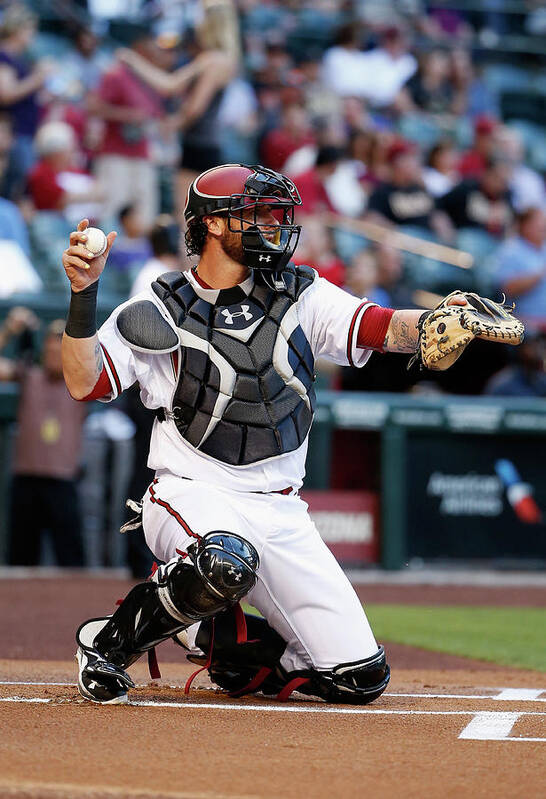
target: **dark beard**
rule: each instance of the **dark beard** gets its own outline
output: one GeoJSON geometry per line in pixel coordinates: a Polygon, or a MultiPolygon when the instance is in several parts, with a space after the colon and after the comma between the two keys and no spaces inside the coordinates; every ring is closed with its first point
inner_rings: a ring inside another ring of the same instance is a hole
{"type": "Polygon", "coordinates": [[[223,250],[229,257],[238,263],[244,264],[244,253],[242,241],[242,235],[239,233],[235,233],[227,229],[226,229],[222,236],[220,243],[223,250]]]}

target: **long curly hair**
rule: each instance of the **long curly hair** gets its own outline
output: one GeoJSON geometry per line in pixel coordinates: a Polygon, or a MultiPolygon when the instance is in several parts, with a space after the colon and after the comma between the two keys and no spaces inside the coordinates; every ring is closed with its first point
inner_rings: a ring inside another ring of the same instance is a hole
{"type": "Polygon", "coordinates": [[[205,223],[201,218],[197,218],[189,223],[184,236],[187,254],[188,256],[201,255],[204,247],[208,231],[207,225],[205,223]]]}

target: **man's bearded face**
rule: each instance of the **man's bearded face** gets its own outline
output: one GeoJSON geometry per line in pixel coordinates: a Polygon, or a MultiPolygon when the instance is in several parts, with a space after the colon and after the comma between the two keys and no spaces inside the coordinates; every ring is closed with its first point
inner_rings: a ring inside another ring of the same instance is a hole
{"type": "Polygon", "coordinates": [[[244,260],[244,254],[241,233],[231,231],[227,224],[220,240],[220,243],[223,250],[229,257],[239,263],[243,264],[244,260]]]}

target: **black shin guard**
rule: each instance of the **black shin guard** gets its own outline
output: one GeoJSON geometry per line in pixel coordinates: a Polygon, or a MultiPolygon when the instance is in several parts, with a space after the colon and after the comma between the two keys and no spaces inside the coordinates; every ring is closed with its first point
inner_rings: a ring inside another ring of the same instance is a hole
{"type": "Polygon", "coordinates": [[[253,547],[243,539],[233,534],[216,532],[205,536],[188,549],[188,555],[172,561],[159,568],[150,582],[138,584],[129,593],[118,609],[96,636],[92,645],[106,661],[125,669],[152,647],[197,621],[213,617],[245,596],[255,583],[258,557],[253,547]]]}
{"type": "Polygon", "coordinates": [[[159,598],[157,584],[149,582],[139,584],[133,587],[118,609],[95,638],[94,645],[107,661],[121,668],[126,668],[136,661],[142,654],[192,622],[189,618],[185,623],[172,617],[165,609],[159,598]]]}

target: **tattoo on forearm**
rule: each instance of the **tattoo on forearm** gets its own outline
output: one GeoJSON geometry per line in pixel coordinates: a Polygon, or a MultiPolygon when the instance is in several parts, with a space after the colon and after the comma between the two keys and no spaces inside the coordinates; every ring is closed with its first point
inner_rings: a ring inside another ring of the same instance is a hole
{"type": "Polygon", "coordinates": [[[393,314],[387,335],[384,342],[384,349],[392,352],[411,353],[415,351],[418,343],[418,339],[417,318],[413,321],[414,312],[397,311],[393,314]],[[407,317],[409,312],[412,317],[407,317]]]}
{"type": "Polygon", "coordinates": [[[98,340],[95,344],[94,357],[95,355],[95,367],[97,375],[101,374],[103,367],[103,360],[102,349],[98,340]]]}

